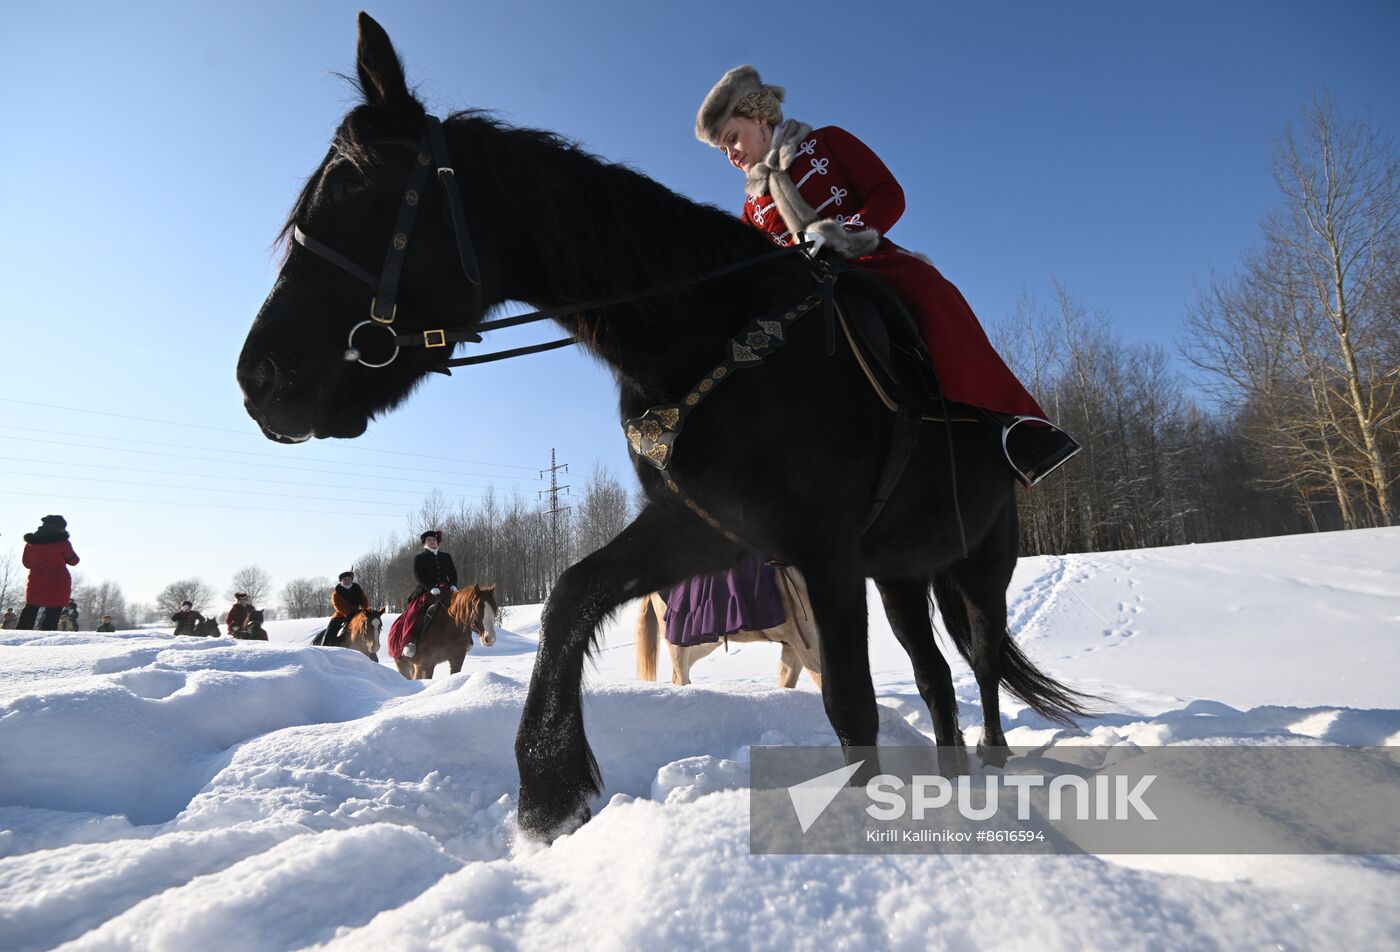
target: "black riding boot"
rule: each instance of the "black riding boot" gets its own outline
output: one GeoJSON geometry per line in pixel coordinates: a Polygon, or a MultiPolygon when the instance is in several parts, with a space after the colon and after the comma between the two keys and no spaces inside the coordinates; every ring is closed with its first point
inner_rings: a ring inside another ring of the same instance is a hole
{"type": "Polygon", "coordinates": [[[1003,427],[1003,446],[1007,459],[1018,477],[1027,488],[1032,487],[1080,451],[1081,445],[1066,433],[1048,422],[1035,417],[1015,417],[1003,427]]]}
{"type": "Polygon", "coordinates": [[[41,610],[40,607],[26,603],[19,616],[16,627],[17,630],[34,630],[36,618],[41,610]]]}

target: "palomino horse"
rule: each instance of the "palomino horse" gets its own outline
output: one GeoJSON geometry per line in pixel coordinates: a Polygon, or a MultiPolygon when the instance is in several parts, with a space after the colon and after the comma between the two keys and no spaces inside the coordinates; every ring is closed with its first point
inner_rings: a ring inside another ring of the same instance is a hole
{"type": "Polygon", "coordinates": [[[473,647],[472,633],[480,635],[482,644],[488,647],[494,644],[497,636],[495,622],[499,609],[495,597],[495,585],[485,586],[472,585],[458,590],[438,610],[425,631],[417,638],[417,650],[413,659],[401,656],[394,659],[399,670],[408,679],[431,679],[436,666],[445,661],[449,663],[452,675],[460,672],[465,656],[473,647]]]}
{"type": "MultiPolygon", "coordinates": [[[[1006,757],[998,690],[1004,688],[1046,719],[1069,723],[1090,700],[1040,671],[1008,633],[1006,595],[1018,554],[1016,481],[1003,453],[1000,421],[918,421],[903,468],[888,467],[897,432],[910,432],[873,392],[854,353],[834,344],[836,313],[827,307],[840,264],[781,249],[730,213],[691,201],[630,168],[605,162],[550,133],[511,127],[476,110],[436,120],[412,94],[390,39],[373,19],[361,13],[357,70],[364,99],[349,112],[285,222],[288,253],[239,355],[237,374],[248,411],[268,438],[284,443],[357,437],[433,372],[448,372],[455,344],[479,339],[491,309],[513,299],[537,308],[611,371],[647,504],[627,529],[560,575],[542,614],[539,649],[516,741],[519,828],[546,842],[586,821],[603,784],[585,733],[581,680],[600,625],[623,603],[694,576],[726,571],[754,552],[798,567],[807,581],[820,639],[824,708],[858,785],[878,774],[878,711],[867,646],[866,578],[874,578],[894,633],[908,654],[939,745],[966,766],[952,674],[934,639],[930,601],[933,589],[953,643],[970,662],[982,697],[982,748],[991,760],[1006,757]],[[364,265],[383,261],[379,276],[364,265]]],[[[876,292],[859,283],[835,297],[850,320],[876,312],[876,292]]]]}
{"type": "Polygon", "coordinates": [[[230,635],[236,640],[251,640],[268,641],[268,635],[262,624],[264,617],[264,610],[254,609],[249,614],[247,623],[244,627],[236,629],[230,629],[230,635]]]}
{"type": "MultiPolygon", "coordinates": [[[[781,687],[795,688],[804,667],[820,690],[821,674],[818,635],[810,610],[807,591],[800,572],[790,568],[779,570],[779,589],[787,620],[775,628],[740,631],[723,637],[728,643],[773,642],[782,644],[778,680],[781,687]]],[[[637,621],[636,653],[638,678],[651,681],[656,680],[657,641],[663,636],[666,603],[659,592],[643,598],[637,621]]],[[[721,642],[682,646],[668,643],[673,684],[686,685],[691,684],[690,671],[694,664],[717,649],[721,642]]]]}
{"type": "Polygon", "coordinates": [[[377,664],[382,627],[382,617],[386,609],[363,609],[348,620],[334,641],[329,643],[333,646],[348,648],[359,651],[377,664]]]}

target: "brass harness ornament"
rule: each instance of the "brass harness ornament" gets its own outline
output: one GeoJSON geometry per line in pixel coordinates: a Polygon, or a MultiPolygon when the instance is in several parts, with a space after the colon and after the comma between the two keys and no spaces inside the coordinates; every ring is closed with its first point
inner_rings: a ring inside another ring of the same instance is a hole
{"type": "Polygon", "coordinates": [[[742,546],[772,564],[783,564],[769,559],[766,553],[725,527],[682,488],[670,470],[677,441],[687,416],[720,384],[737,371],[759,366],[787,340],[787,328],[801,316],[820,305],[832,279],[828,276],[823,282],[823,287],[780,316],[755,319],[727,343],[725,360],[707,374],[678,402],[653,407],[623,424],[631,450],[658,470],[668,491],[683,501],[685,506],[727,539],[742,546]]]}

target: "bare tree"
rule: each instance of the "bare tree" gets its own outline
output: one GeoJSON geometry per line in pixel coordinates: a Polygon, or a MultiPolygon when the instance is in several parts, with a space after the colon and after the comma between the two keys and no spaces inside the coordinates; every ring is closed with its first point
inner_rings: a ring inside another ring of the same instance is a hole
{"type": "Polygon", "coordinates": [[[16,607],[22,602],[24,589],[20,564],[11,551],[0,556],[0,611],[8,607],[16,607]]]}
{"type": "Polygon", "coordinates": [[[245,592],[254,605],[261,605],[266,598],[271,594],[271,579],[267,572],[256,566],[247,566],[238,570],[232,577],[232,583],[225,596],[231,600],[237,592],[245,592]]]}
{"type": "Polygon", "coordinates": [[[1307,295],[1299,314],[1320,332],[1301,336],[1318,347],[1305,355],[1319,417],[1339,409],[1333,422],[1339,454],[1352,458],[1350,475],[1366,488],[1365,503],[1381,525],[1393,525],[1391,465],[1384,451],[1386,423],[1400,407],[1400,393],[1386,339],[1393,334],[1394,304],[1385,294],[1393,287],[1396,249],[1400,242],[1400,161],[1391,142],[1364,121],[1340,118],[1331,96],[1315,93],[1304,110],[1305,129],[1300,137],[1287,130],[1276,148],[1275,176],[1286,202],[1265,224],[1265,237],[1287,268],[1278,280],[1299,286],[1307,295]]]}
{"type": "Polygon", "coordinates": [[[578,558],[597,550],[612,540],[629,523],[631,516],[631,506],[626,488],[605,466],[596,462],[584,488],[582,502],[577,506],[574,524],[574,557],[578,558]]]}
{"type": "Polygon", "coordinates": [[[213,587],[196,576],[170,583],[157,596],[156,607],[163,618],[179,610],[183,601],[190,601],[194,609],[201,613],[206,613],[216,593],[213,587]]]}
{"type": "Polygon", "coordinates": [[[79,604],[83,629],[88,630],[95,628],[103,615],[111,615],[115,626],[119,628],[133,628],[133,620],[120,585],[110,580],[105,580],[93,585],[80,585],[75,582],[73,598],[79,604]]]}
{"type": "Polygon", "coordinates": [[[286,584],[282,593],[282,607],[287,617],[292,619],[313,618],[331,615],[331,589],[335,586],[328,578],[295,578],[286,584]]]}

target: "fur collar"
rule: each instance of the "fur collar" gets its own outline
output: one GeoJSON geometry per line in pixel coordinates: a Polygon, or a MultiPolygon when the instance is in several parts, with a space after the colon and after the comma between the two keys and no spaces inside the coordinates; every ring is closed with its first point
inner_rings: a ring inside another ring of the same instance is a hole
{"type": "Polygon", "coordinates": [[[801,143],[812,131],[811,125],[789,118],[775,130],[768,153],[746,173],[746,193],[752,198],[769,193],[771,175],[785,173],[795,159],[801,143]]]}

